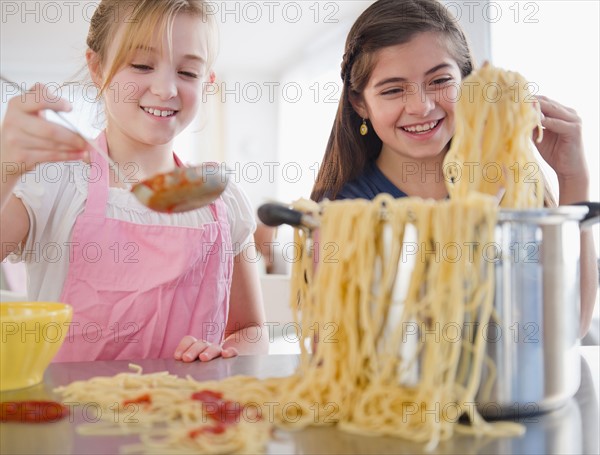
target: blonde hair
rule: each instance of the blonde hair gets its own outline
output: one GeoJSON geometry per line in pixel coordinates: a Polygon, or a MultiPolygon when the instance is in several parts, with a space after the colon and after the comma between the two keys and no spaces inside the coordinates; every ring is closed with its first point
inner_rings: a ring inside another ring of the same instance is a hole
{"type": "MultiPolygon", "coordinates": [[[[203,0],[102,0],[95,11],[91,21],[87,39],[87,45],[97,56],[103,77],[99,95],[103,93],[116,73],[131,59],[138,48],[146,48],[155,36],[162,36],[166,31],[169,38],[169,52],[173,51],[170,38],[174,20],[178,13],[184,13],[201,18],[203,24],[206,28],[207,44],[207,57],[205,75],[209,72],[215,60],[218,49],[218,39],[216,23],[212,15],[207,12],[207,2],[203,0]],[[118,31],[120,26],[124,27],[113,62],[107,62],[108,50],[118,31]]],[[[161,41],[160,53],[164,51],[161,41]]]]}

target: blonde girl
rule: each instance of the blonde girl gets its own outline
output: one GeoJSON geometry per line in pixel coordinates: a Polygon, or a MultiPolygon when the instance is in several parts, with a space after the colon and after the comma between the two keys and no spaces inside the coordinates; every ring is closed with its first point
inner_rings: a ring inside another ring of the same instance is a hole
{"type": "MultiPolygon", "coordinates": [[[[209,206],[185,213],[165,214],[154,212],[141,205],[116,176],[114,170],[77,135],[43,118],[43,110],[67,111],[72,108],[66,100],[43,99],[44,87],[38,84],[24,96],[10,100],[2,126],[1,155],[4,173],[5,163],[17,163],[21,173],[2,176],[1,223],[2,259],[8,255],[26,262],[29,277],[28,290],[30,300],[58,300],[74,306],[74,317],[66,340],[55,360],[69,361],[174,357],[184,361],[209,360],[219,356],[230,357],[240,353],[265,353],[268,340],[255,334],[265,322],[255,266],[246,259],[255,225],[251,207],[241,189],[231,182],[222,196],[209,206]],[[53,260],[33,253],[51,244],[60,250],[53,260]],[[51,165],[61,170],[59,179],[44,179],[43,167],[51,165]]],[[[174,138],[193,120],[201,107],[203,86],[214,79],[212,68],[216,54],[215,26],[203,0],[102,0],[91,20],[87,42],[86,59],[91,78],[99,90],[106,119],[105,129],[95,141],[119,165],[120,174],[139,180],[183,166],[173,150],[174,138]],[[135,176],[124,169],[136,169],[135,176]]]]}

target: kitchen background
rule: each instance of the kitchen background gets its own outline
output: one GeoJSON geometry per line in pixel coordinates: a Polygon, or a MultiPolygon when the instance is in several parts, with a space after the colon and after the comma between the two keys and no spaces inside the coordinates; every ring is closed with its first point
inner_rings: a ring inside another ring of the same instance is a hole
{"type": "MultiPolygon", "coordinates": [[[[339,71],[345,38],[352,22],[372,1],[309,1],[209,1],[220,28],[220,54],[216,63],[217,90],[206,93],[206,105],[196,120],[176,142],[176,151],[186,162],[195,163],[209,160],[226,162],[232,178],[244,188],[254,206],[270,200],[289,202],[309,195],[329,134],[340,93],[339,71]]],[[[446,6],[460,21],[469,36],[477,62],[488,60],[499,66],[519,71],[532,83],[536,93],[544,94],[576,109],[583,120],[585,145],[591,176],[591,200],[600,200],[599,163],[599,16],[599,1],[445,1],[446,6]]],[[[74,77],[84,64],[85,40],[90,19],[98,1],[19,1],[1,0],[0,69],[2,74],[27,86],[39,81],[55,87],[70,81],[60,92],[76,104],[70,118],[91,137],[96,134],[100,125],[96,107],[89,102],[94,93],[80,76],[74,77]]],[[[285,244],[291,240],[291,231],[282,227],[277,233],[274,272],[286,274],[291,265],[285,254],[285,244]]],[[[0,113],[5,111],[7,99],[14,95],[14,88],[2,83],[0,113]]],[[[22,275],[12,269],[10,273],[14,288],[23,287],[22,275]]],[[[598,226],[594,235],[598,249],[598,226]]]]}

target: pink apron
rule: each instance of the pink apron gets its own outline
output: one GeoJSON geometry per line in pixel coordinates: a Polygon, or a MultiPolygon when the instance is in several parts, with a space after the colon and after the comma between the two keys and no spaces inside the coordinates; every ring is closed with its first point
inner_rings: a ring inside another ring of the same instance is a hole
{"type": "MultiPolygon", "coordinates": [[[[92,161],[101,172],[90,171],[88,195],[84,211],[77,219],[73,230],[69,270],[60,301],[73,305],[74,311],[73,320],[64,343],[54,361],[83,361],[116,359],[171,358],[182,336],[189,335],[215,343],[222,342],[227,319],[233,262],[232,243],[225,205],[221,197],[209,206],[215,221],[195,228],[154,225],[142,225],[105,217],[109,190],[107,162],[98,154],[92,151],[92,161]]],[[[97,141],[103,149],[107,149],[105,135],[101,134],[97,141]]]]}

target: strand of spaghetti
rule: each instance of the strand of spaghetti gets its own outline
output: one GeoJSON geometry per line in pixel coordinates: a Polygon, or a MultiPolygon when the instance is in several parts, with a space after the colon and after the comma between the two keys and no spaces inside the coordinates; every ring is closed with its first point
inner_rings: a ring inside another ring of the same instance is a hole
{"type": "MultiPolygon", "coordinates": [[[[160,451],[167,446],[185,450],[189,446],[205,453],[207,437],[189,438],[189,432],[201,422],[201,412],[189,399],[190,393],[204,388],[230,394],[240,403],[265,403],[274,397],[281,403],[294,404],[288,413],[275,415],[275,423],[283,428],[300,428],[308,425],[337,423],[346,430],[372,434],[387,434],[428,443],[428,449],[453,435],[455,424],[439,410],[455,403],[464,411],[469,410],[464,403],[472,402],[478,386],[477,366],[481,359],[483,333],[479,329],[472,344],[471,368],[466,387],[454,386],[454,361],[466,351],[463,344],[445,340],[420,338],[413,353],[399,360],[393,354],[398,349],[388,341],[406,338],[407,322],[414,319],[426,328],[462,320],[461,314],[468,306],[478,310],[478,317],[489,317],[492,301],[481,297],[481,292],[465,292],[465,282],[481,280],[478,270],[482,264],[477,262],[471,267],[454,267],[451,261],[440,261],[436,254],[425,255],[424,261],[415,261],[399,321],[390,319],[390,290],[396,283],[389,262],[399,261],[402,241],[392,235],[393,248],[373,247],[373,232],[381,236],[386,224],[381,222],[381,200],[371,204],[330,204],[323,208],[321,239],[336,239],[339,245],[338,260],[320,264],[315,273],[314,286],[319,286],[319,293],[309,289],[306,294],[312,305],[307,309],[301,301],[303,329],[319,323],[331,322],[336,325],[336,342],[319,341],[308,362],[300,365],[296,374],[288,378],[260,381],[251,378],[235,377],[216,382],[197,383],[190,378],[182,379],[163,373],[144,375],[137,373],[120,374],[111,379],[95,378],[84,383],[74,383],[64,390],[65,396],[76,399],[92,396],[110,397],[102,405],[107,407],[115,397],[122,403],[148,393],[151,397],[149,405],[140,403],[140,422],[160,422],[155,417],[176,422],[162,438],[143,437],[142,444],[160,451]],[[316,404],[321,408],[332,402],[337,412],[315,417],[313,410],[316,404]],[[418,372],[409,384],[403,378],[408,366],[418,372]],[[391,322],[397,330],[388,338],[383,327],[391,322]],[[379,289],[375,263],[380,263],[383,287],[379,289]],[[448,291],[440,292],[435,283],[449,283],[448,291]],[[342,229],[337,222],[342,216],[350,220],[342,229]],[[116,395],[105,394],[107,386],[117,391],[116,395]],[[369,319],[361,318],[365,313],[372,313],[369,319]],[[115,381],[123,390],[114,388],[115,381]],[[374,318],[373,313],[386,315],[374,318]]],[[[434,247],[474,236],[477,227],[480,233],[491,235],[495,224],[493,198],[470,194],[466,201],[426,202],[416,199],[384,202],[387,223],[401,219],[417,225],[418,243],[434,247]],[[453,226],[449,219],[463,220],[453,226]],[[393,215],[394,210],[411,216],[393,215]]],[[[211,442],[211,446],[228,453],[240,448],[228,438],[240,441],[226,430],[217,442],[211,442]]],[[[241,438],[256,441],[251,430],[240,423],[233,432],[241,438]]],[[[314,341],[313,334],[304,329],[302,335],[309,344],[314,341]]],[[[485,426],[485,433],[500,434],[498,428],[485,426]]],[[[311,267],[311,261],[304,261],[305,267],[311,267]]],[[[472,422],[480,422],[473,415],[472,422]]],[[[406,231],[405,226],[396,229],[406,231]]]]}
{"type": "Polygon", "coordinates": [[[505,191],[501,204],[502,207],[521,208],[539,207],[543,206],[544,188],[544,179],[540,172],[531,182],[526,178],[528,167],[539,170],[531,146],[531,132],[537,127],[539,141],[542,135],[540,104],[530,101],[532,97],[528,90],[529,84],[519,73],[504,71],[491,65],[485,65],[464,79],[463,85],[469,87],[469,95],[460,98],[456,106],[456,128],[451,147],[445,158],[444,166],[447,181],[455,181],[448,186],[451,197],[464,198],[468,192],[477,191],[496,196],[502,187],[505,191]],[[513,172],[514,178],[508,178],[509,170],[513,172]],[[492,168],[496,175],[489,173],[492,168]]]}
{"type": "Polygon", "coordinates": [[[478,393],[488,394],[496,377],[493,363],[486,356],[486,326],[493,316],[494,264],[484,256],[484,247],[494,241],[498,188],[506,189],[501,205],[516,208],[539,206],[543,200],[543,179],[524,179],[526,169],[533,161],[529,138],[534,127],[539,124],[539,111],[526,102],[526,83],[518,73],[505,72],[487,65],[465,79],[474,92],[458,100],[456,131],[444,165],[451,199],[436,201],[380,195],[372,201],[357,200],[314,203],[299,200],[293,207],[310,212],[320,222],[319,236],[305,229],[295,229],[294,237],[299,253],[293,265],[290,304],[299,329],[301,356],[297,371],[289,377],[260,380],[242,375],[218,381],[197,382],[192,378],[178,378],[166,372],[143,374],[138,366],[134,372],[76,382],[58,390],[67,401],[96,402],[102,409],[135,410],[137,422],[106,423],[81,430],[92,434],[140,432],[140,443],[124,448],[129,453],[238,453],[263,451],[272,424],[284,429],[336,424],[340,429],[363,434],[396,436],[425,444],[429,451],[458,432],[480,434],[492,437],[521,434],[523,427],[514,423],[486,423],[473,405],[478,393]],[[221,413],[237,406],[242,418],[232,423],[221,413]],[[462,245],[475,245],[472,254],[451,254],[462,245]],[[477,164],[486,172],[460,173],[477,164]],[[483,365],[488,369],[487,382],[481,385],[483,365]],[[469,415],[469,424],[459,423],[460,415],[469,415]],[[476,325],[473,333],[465,333],[468,323],[476,325]],[[452,327],[458,332],[455,338],[447,335],[452,327]],[[278,404],[271,415],[270,402],[278,404]],[[407,252],[416,245],[416,255],[407,252]],[[515,178],[506,177],[511,169],[515,178]]]}

